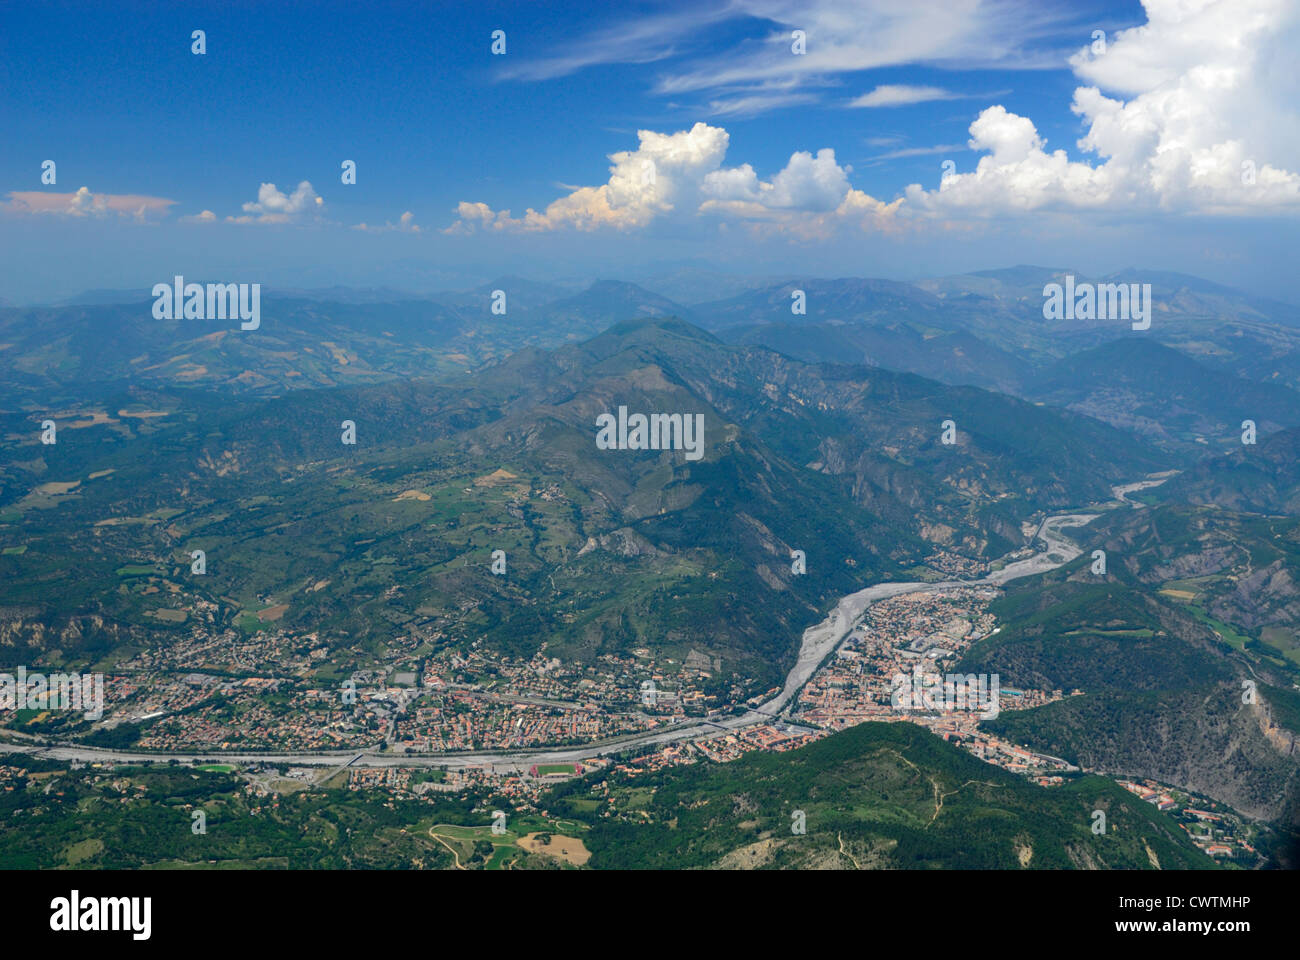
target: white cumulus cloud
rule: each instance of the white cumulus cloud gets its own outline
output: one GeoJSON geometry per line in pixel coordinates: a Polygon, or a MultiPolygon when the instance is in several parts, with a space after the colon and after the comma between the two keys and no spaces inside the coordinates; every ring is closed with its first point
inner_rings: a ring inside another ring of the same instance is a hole
{"type": "Polygon", "coordinates": [[[291,194],[282,193],[273,183],[262,183],[259,188],[257,201],[242,204],[243,215],[226,219],[239,223],[284,223],[299,222],[315,218],[323,207],[323,199],[317,194],[309,181],[303,180],[291,194]]]}
{"type": "Polygon", "coordinates": [[[1076,74],[1094,85],[1077,87],[1071,106],[1086,130],[1075,145],[1091,159],[1073,161],[1060,149],[1050,151],[1031,120],[998,106],[988,107],[970,127],[970,148],[983,153],[974,171],[944,176],[937,191],[910,184],[905,194],[911,208],[940,214],[967,213],[986,214],[1044,209],[1154,209],[1207,213],[1300,211],[1300,175],[1286,168],[1300,153],[1300,122],[1294,107],[1294,53],[1300,46],[1300,6],[1280,0],[1144,0],[1148,23],[1113,35],[1103,51],[1086,48],[1070,59],[1076,74]]]}
{"type": "Polygon", "coordinates": [[[129,219],[142,223],[152,223],[165,216],[176,201],[147,195],[95,193],[83,186],[71,193],[63,193],[39,191],[15,191],[7,194],[8,203],[1,206],[10,213],[25,215],[49,215],[79,218],[102,218],[113,216],[129,219]]]}
{"type": "Polygon", "coordinates": [[[611,154],[610,179],[598,187],[583,186],[549,204],[541,213],[529,207],[522,218],[512,218],[509,210],[494,212],[486,204],[462,202],[458,207],[459,220],[448,230],[461,233],[478,227],[502,230],[539,231],[568,227],[586,231],[608,226],[623,229],[644,226],[659,215],[674,210],[683,200],[692,201],[704,176],[720,166],[730,138],[724,129],[697,122],[691,129],[668,134],[647,130],[638,131],[639,149],[611,154]]]}
{"type": "Polygon", "coordinates": [[[421,227],[415,223],[414,214],[410,211],[406,211],[399,217],[399,221],[395,224],[388,220],[382,225],[370,225],[364,222],[354,225],[353,229],[371,233],[392,232],[421,233],[421,227]]]}
{"type": "Polygon", "coordinates": [[[467,233],[484,230],[529,232],[570,228],[588,231],[606,227],[624,230],[643,227],[660,217],[708,214],[721,218],[768,222],[793,229],[799,222],[820,230],[843,208],[842,218],[860,221],[864,212],[863,198],[885,215],[892,213],[897,205],[883,205],[850,187],[848,167],[839,166],[832,149],[794,152],[785,167],[765,182],[748,162],[735,167],[723,167],[730,137],[725,129],[698,122],[690,129],[669,134],[640,130],[637,150],[611,154],[610,180],[599,186],[578,186],[540,211],[529,208],[522,217],[513,217],[509,210],[496,211],[483,202],[462,201],[457,208],[458,220],[444,232],[467,233]]]}
{"type": "Polygon", "coordinates": [[[794,153],[785,167],[768,182],[760,181],[756,173],[748,163],[736,168],[718,170],[707,175],[701,185],[706,198],[701,210],[727,209],[741,214],[760,215],[762,211],[791,210],[822,212],[835,209],[849,192],[848,169],[837,164],[833,149],[823,148],[814,157],[811,153],[802,151],[794,153]]]}

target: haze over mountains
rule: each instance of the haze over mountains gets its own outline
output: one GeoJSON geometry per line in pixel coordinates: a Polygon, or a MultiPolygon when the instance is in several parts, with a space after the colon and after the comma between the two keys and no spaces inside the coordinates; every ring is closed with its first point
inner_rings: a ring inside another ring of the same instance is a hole
{"type": "MultiPolygon", "coordinates": [[[[1000,629],[968,650],[960,669],[1001,674],[1006,685],[1080,693],[1043,707],[1006,713],[988,728],[1086,768],[1174,782],[1287,831],[1300,824],[1296,735],[1300,728],[1300,589],[1293,579],[1300,541],[1300,329],[1294,309],[1183,276],[1123,274],[1153,287],[1151,329],[1135,331],[1127,320],[1046,321],[1041,288],[1064,272],[1021,267],[916,283],[855,279],[716,283],[689,271],[649,286],[607,279],[580,288],[508,277],[465,292],[410,298],[391,290],[266,293],[257,332],[216,320],[154,320],[148,299],[93,295],[61,306],[0,308],[0,426],[7,443],[0,469],[0,658],[5,666],[49,660],[89,668],[137,651],[164,650],[191,627],[175,610],[202,611],[208,628],[257,632],[259,614],[274,609],[276,627],[323,644],[318,676],[351,676],[412,636],[526,659],[542,653],[573,665],[646,656],[711,664],[710,695],[733,708],[779,686],[797,658],[802,631],[864,584],[941,580],[1030,552],[1043,517],[1077,509],[1103,513],[1078,535],[1084,555],[1052,572],[1013,583],[994,607],[1000,629]],[[703,417],[703,456],[696,462],[671,449],[598,450],[596,418],[620,409],[703,417]],[[1114,487],[1169,473],[1173,478],[1116,503],[1114,487]],[[185,576],[192,550],[210,558],[205,577],[185,576]],[[508,556],[509,577],[485,572],[495,549],[508,556]],[[58,444],[41,443],[43,421],[57,423],[58,444]],[[1240,702],[1242,681],[1258,684],[1258,702],[1240,702]],[[1106,551],[1107,572],[1090,570],[1094,548],[1106,551]],[[792,292],[802,291],[807,313],[791,313],[792,292]],[[1242,444],[1245,420],[1253,422],[1259,443],[1242,444]],[[356,444],[339,442],[344,423],[354,425],[356,444]],[[807,573],[791,568],[795,550],[806,555],[807,573]]],[[[860,732],[807,754],[814,769],[848,750],[865,764],[866,804],[923,806],[924,783],[892,800],[899,750],[941,781],[965,769],[941,743],[860,732]]],[[[1054,865],[1137,865],[1132,845],[1109,854],[1063,824],[1086,799],[1071,793],[1044,811],[1025,842],[1054,865]]],[[[837,822],[883,865],[906,865],[889,844],[950,864],[951,850],[912,824],[887,838],[853,819],[837,822]]],[[[1189,857],[1186,841],[1139,817],[1133,823],[1169,863],[1189,857]]],[[[1020,818],[1033,797],[994,791],[953,819],[974,824],[987,803],[1020,818]]],[[[719,831],[700,862],[727,863],[751,843],[746,833],[719,831]]],[[[687,775],[671,787],[689,805],[734,785],[687,775]]],[[[644,864],[679,854],[673,837],[656,832],[637,841],[644,864]]],[[[773,846],[772,864],[829,863],[837,854],[773,846]]],[[[1000,833],[979,863],[1004,866],[1016,842],[1000,833]]],[[[598,836],[612,865],[622,827],[598,836]]],[[[737,768],[739,778],[766,776],[762,763],[737,768]]]]}
{"type": "MultiPolygon", "coordinates": [[[[91,472],[112,462],[117,486],[134,473],[154,507],[229,479],[274,478],[292,469],[309,485],[336,468],[371,474],[383,462],[383,488],[419,488],[422,468],[409,450],[436,449],[443,480],[488,462],[536,486],[545,476],[573,486],[575,517],[535,572],[591,542],[669,569],[690,551],[705,551],[737,592],[771,591],[786,645],[800,619],[865,576],[894,576],[937,549],[987,561],[1026,544],[1022,521],[1053,510],[1108,500],[1111,485],[1166,469],[1187,471],[1167,487],[1183,499],[1239,511],[1289,512],[1297,502],[1286,431],[1300,425],[1300,394],[1291,387],[1300,341],[1292,310],[1189,277],[1154,274],[1151,330],[1135,332],[1123,321],[1066,323],[1043,320],[1042,287],[1063,272],[1018,267],[917,283],[871,280],[733,281],[731,295],[684,306],[636,284],[602,280],[582,289],[509,277],[462,293],[389,301],[389,290],[322,292],[319,298],[266,296],[257,335],[199,320],[154,320],[147,301],[0,309],[0,340],[10,407],[0,413],[8,436],[30,451],[0,464],[0,489],[13,501],[61,469],[91,472]],[[707,456],[694,466],[666,452],[597,460],[587,454],[595,416],[618,407],[703,413],[707,456]],[[86,435],[103,441],[38,453],[30,425],[52,411],[91,402],[104,408],[86,435]],[[825,575],[813,592],[783,571],[790,550],[810,547],[825,575]],[[359,423],[359,448],[382,461],[340,459],[338,423],[359,423]],[[1242,421],[1254,420],[1261,444],[1242,448],[1242,421]],[[940,443],[941,423],[956,424],[956,449],[940,443]],[[791,313],[792,290],[802,290],[808,312],[791,313]],[[746,562],[723,560],[735,544],[746,562]]],[[[692,644],[715,643],[743,661],[771,630],[756,610],[736,608],[690,631],[692,644]]],[[[93,486],[80,493],[107,514],[127,512],[93,486]]],[[[698,292],[707,276],[687,272],[663,283],[698,292]]],[[[151,543],[153,550],[180,549],[170,538],[151,543]]],[[[671,614],[676,630],[686,630],[691,616],[671,614]]],[[[613,606],[585,629],[602,631],[613,606]]],[[[341,595],[338,610],[357,608],[341,595]]]]}
{"type": "MultiPolygon", "coordinates": [[[[213,568],[212,597],[294,593],[325,574],[318,558],[355,554],[339,527],[357,507],[384,514],[377,544],[356,557],[397,555],[393,581],[411,593],[402,623],[426,606],[428,567],[474,562],[473,542],[447,542],[445,532],[418,522],[419,502],[382,506],[407,490],[447,490],[501,468],[527,490],[560,484],[568,510],[513,518],[493,514],[497,544],[532,545],[514,559],[510,588],[533,596],[534,604],[502,603],[495,632],[526,645],[517,617],[544,618],[547,634],[568,633],[572,645],[599,648],[620,618],[636,612],[625,644],[663,644],[655,628],[728,658],[771,680],[791,662],[801,620],[866,576],[894,576],[939,549],[991,559],[1023,544],[1021,520],[1037,512],[1108,498],[1111,484],[1174,462],[1105,424],[973,388],[950,387],[909,374],[860,367],[804,364],[764,348],[728,345],[679,320],[622,323],[580,345],[522,352],[474,374],[438,381],[398,381],[214,406],[206,395],[127,389],[110,406],[126,404],[90,448],[78,442],[8,463],[0,478],[15,497],[49,477],[116,470],[110,483],[89,484],[61,509],[71,523],[57,553],[75,554],[87,523],[191,504],[164,529],[95,532],[98,552],[112,540],[132,556],[188,551],[220,519],[222,553],[238,550],[237,575],[213,568]],[[704,414],[705,459],[695,465],[668,451],[595,458],[591,453],[595,417],[620,406],[704,414]],[[307,549],[265,580],[254,577],[270,544],[288,535],[307,549]],[[589,610],[569,629],[554,620],[561,595],[574,588],[588,594],[589,610]],[[247,531],[225,500],[257,501],[262,488],[267,497],[247,531]],[[790,577],[789,551],[803,548],[819,577],[790,577]],[[357,448],[340,447],[337,428],[346,419],[358,424],[357,448]],[[637,600],[637,582],[648,579],[674,598],[637,600]],[[940,442],[941,423],[952,417],[960,426],[954,448],[940,442]],[[328,504],[309,524],[298,520],[304,502],[328,504]],[[701,611],[688,599],[696,594],[724,604],[701,611]],[[340,475],[361,485],[340,500],[340,475]],[[147,418],[131,415],[145,403],[162,410],[147,418]],[[290,476],[296,494],[283,504],[281,491],[290,476]]],[[[394,620],[365,616],[365,604],[338,577],[329,596],[314,596],[302,612],[292,603],[286,621],[313,630],[327,605],[360,637],[394,620]]],[[[37,585],[16,577],[9,589],[34,597],[37,585]]],[[[11,415],[8,425],[18,435],[21,415],[11,415]]],[[[102,595],[87,610],[116,602],[102,595]]]]}
{"type": "MultiPolygon", "coordinates": [[[[1070,270],[1017,267],[912,283],[882,280],[793,278],[774,281],[684,271],[635,283],[610,278],[579,287],[505,276],[469,291],[422,296],[387,290],[263,291],[265,344],[240,346],[201,321],[173,321],[161,330],[142,306],[150,301],[145,291],[91,292],[62,305],[0,309],[0,334],[15,372],[59,382],[135,378],[264,393],[383,376],[413,376],[412,350],[436,372],[468,368],[526,345],[546,346],[588,337],[624,320],[674,316],[718,333],[721,339],[765,344],[800,359],[856,362],[915,372],[947,383],[976,385],[1029,395],[1052,362],[1133,333],[1122,321],[1050,321],[1043,319],[1043,285],[1061,281],[1070,270]],[[678,300],[669,295],[735,291],[722,298],[678,300]],[[805,294],[806,313],[793,314],[791,293],[799,289],[805,294]],[[494,312],[493,291],[505,294],[494,312]],[[266,355],[240,353],[244,349],[264,350],[266,355]],[[51,322],[61,334],[48,336],[51,322]]],[[[1251,296],[1192,277],[1135,270],[1097,279],[1074,273],[1078,282],[1140,282],[1152,285],[1153,327],[1142,338],[1171,346],[1207,368],[1249,380],[1300,386],[1300,308],[1251,296]]]]}

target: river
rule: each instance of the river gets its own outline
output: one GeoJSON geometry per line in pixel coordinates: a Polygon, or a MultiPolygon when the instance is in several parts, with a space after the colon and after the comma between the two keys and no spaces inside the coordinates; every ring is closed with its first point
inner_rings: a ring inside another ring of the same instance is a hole
{"type": "MultiPolygon", "coordinates": [[[[1100,512],[1063,514],[1046,517],[1036,535],[1044,544],[1043,549],[980,578],[931,582],[888,582],[870,586],[842,598],[826,619],[804,631],[798,656],[779,693],[764,704],[739,715],[715,716],[705,720],[584,746],[501,753],[398,754],[376,750],[272,754],[226,753],[150,753],[89,747],[73,743],[43,745],[32,743],[6,743],[6,747],[51,758],[86,762],[117,761],[264,763],[340,767],[363,760],[365,766],[430,766],[456,768],[491,766],[495,772],[520,772],[535,764],[578,762],[589,757],[618,753],[632,748],[689,740],[772,721],[786,712],[800,688],[809,680],[826,658],[840,646],[871,603],[901,594],[985,585],[1000,587],[1011,580],[1046,572],[1074,560],[1083,550],[1062,531],[1080,528],[1100,516],[1100,512]]],[[[1142,506],[1127,499],[1127,493],[1161,484],[1169,475],[1152,475],[1140,482],[1112,487],[1115,505],[1142,506]]]]}

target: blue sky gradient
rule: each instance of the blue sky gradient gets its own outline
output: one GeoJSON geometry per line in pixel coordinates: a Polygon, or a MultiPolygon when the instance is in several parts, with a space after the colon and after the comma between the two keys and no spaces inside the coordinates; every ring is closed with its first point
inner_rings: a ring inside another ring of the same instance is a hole
{"type": "Polygon", "coordinates": [[[144,288],[175,273],[286,286],[387,285],[420,292],[467,286],[504,274],[549,278],[635,277],[685,261],[735,272],[917,277],[1030,262],[1100,272],[1130,267],[1179,270],[1293,301],[1289,262],[1297,241],[1296,116],[1280,93],[1276,47],[1295,35],[1295,5],[1242,0],[1234,21],[1247,48],[1231,115],[1209,97],[1206,143],[1191,145],[1183,172],[1162,167],[1166,154],[1128,132],[1118,151],[1139,151],[1129,170],[1076,190],[1081,175],[1107,158],[1078,144],[1091,124],[1070,106],[1078,88],[1091,86],[1149,119],[1224,32],[1210,12],[1186,25],[1187,36],[1158,48],[1120,33],[1159,18],[1161,3],[971,3],[654,4],[161,4],[19,3],[0,6],[0,128],[6,132],[0,155],[0,298],[15,303],[53,300],[90,288],[144,288]],[[723,159],[679,174],[661,166],[660,194],[612,208],[609,221],[592,224],[589,194],[575,194],[581,213],[547,209],[550,203],[611,181],[611,154],[638,149],[638,130],[688,137],[690,145],[726,143],[723,159]],[[1242,156],[1267,173],[1239,192],[1224,173],[1212,187],[1178,185],[1210,157],[1233,170],[1242,156]],[[1038,153],[1021,163],[1027,128],[1072,165],[1039,197],[1038,153]],[[1096,71],[1070,63],[1103,30],[1111,45],[1096,71]],[[976,164],[1009,142],[1005,162],[976,182],[976,164]],[[263,184],[273,184],[290,208],[255,207],[263,184]],[[972,124],[994,107],[984,145],[972,150],[972,124]],[[939,192],[945,160],[961,176],[949,198],[939,192]],[[483,204],[490,222],[457,215],[461,203],[483,204]],[[339,183],[344,159],[357,162],[357,184],[339,183]],[[794,29],[806,29],[806,55],[789,51],[794,29]],[[491,55],[491,33],[506,30],[506,55],[491,55]],[[206,54],[190,52],[194,29],[206,31],[206,54]],[[41,163],[56,161],[57,183],[41,183],[41,163]],[[799,151],[819,162],[796,177],[799,151]],[[525,224],[530,207],[546,219],[525,224]]]}

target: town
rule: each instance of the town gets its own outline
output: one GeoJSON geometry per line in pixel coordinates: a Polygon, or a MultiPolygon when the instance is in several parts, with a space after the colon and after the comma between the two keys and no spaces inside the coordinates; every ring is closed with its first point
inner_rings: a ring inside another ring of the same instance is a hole
{"type": "MultiPolygon", "coordinates": [[[[379,749],[413,764],[346,764],[345,784],[351,790],[375,790],[406,798],[454,792],[495,797],[521,813],[541,813],[546,792],[558,781],[595,774],[633,776],[681,765],[730,762],[752,751],[785,752],[864,722],[913,722],[980,759],[1050,788],[1083,771],[1073,763],[1005,740],[982,728],[983,709],[955,709],[945,700],[926,710],[897,702],[897,677],[944,673],[975,642],[998,632],[988,606],[1000,591],[991,585],[919,589],[870,604],[841,643],[809,679],[780,717],[700,734],[698,721],[763,704],[779,691],[759,692],[722,680],[721,661],[692,649],[685,658],[657,660],[643,647],[623,656],[604,653],[588,664],[566,663],[541,648],[532,658],[512,658],[484,649],[481,642],[445,643],[422,657],[416,644],[392,651],[388,662],[332,678],[323,666],[329,651],[315,636],[295,637],[284,631],[260,631],[253,642],[235,631],[197,631],[185,642],[125,659],[105,680],[105,716],[99,727],[99,742],[152,752],[246,751],[253,755],[242,767],[250,795],[268,797],[337,781],[336,768],[256,763],[255,752],[352,751],[379,749]],[[591,746],[629,739],[622,752],[595,751],[573,763],[523,763],[507,757],[464,765],[437,765],[437,756],[591,746]],[[636,737],[656,731],[668,734],[638,749],[636,737]],[[674,738],[671,731],[695,727],[694,733],[674,738]]],[[[1174,817],[1210,857],[1254,862],[1253,828],[1224,806],[1144,781],[1119,780],[1126,789],[1174,817]]],[[[1032,690],[999,685],[994,677],[995,710],[1023,710],[1081,694],[1079,690],[1032,690]]],[[[74,720],[46,711],[8,726],[38,737],[74,720]]],[[[624,816],[601,777],[593,776],[591,789],[605,816],[624,816]]],[[[434,629],[423,636],[445,641],[446,634],[434,629]]]]}

